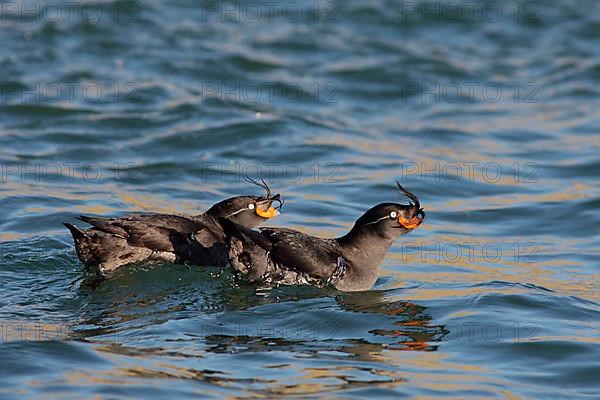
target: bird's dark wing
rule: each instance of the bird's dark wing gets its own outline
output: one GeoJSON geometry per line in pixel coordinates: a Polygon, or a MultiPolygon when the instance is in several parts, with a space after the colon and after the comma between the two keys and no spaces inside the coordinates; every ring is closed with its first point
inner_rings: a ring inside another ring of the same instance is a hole
{"type": "Polygon", "coordinates": [[[269,252],[271,248],[271,243],[267,237],[263,236],[260,232],[241,226],[230,220],[225,218],[220,218],[219,222],[223,229],[227,246],[228,259],[234,269],[244,274],[250,282],[261,280],[269,271],[272,264],[269,258],[269,252]]]}
{"type": "Polygon", "coordinates": [[[219,221],[220,224],[223,228],[226,236],[232,237],[236,237],[243,240],[248,244],[252,243],[252,244],[257,246],[268,252],[272,250],[272,244],[268,237],[267,237],[260,232],[247,228],[235,223],[228,219],[224,218],[220,218],[219,221]]]}
{"type": "Polygon", "coordinates": [[[105,218],[81,216],[80,219],[92,225],[95,229],[120,236],[127,239],[128,243],[134,246],[149,248],[158,251],[174,251],[173,240],[174,236],[188,235],[205,229],[206,227],[200,223],[189,218],[174,215],[158,214],[143,214],[139,215],[132,215],[119,218],[105,218]]]}
{"type": "Polygon", "coordinates": [[[333,240],[319,238],[299,232],[294,230],[281,228],[261,228],[260,232],[262,236],[268,238],[271,244],[270,256],[272,260],[298,272],[302,272],[317,278],[330,278],[335,271],[340,254],[338,246],[333,240]]]}

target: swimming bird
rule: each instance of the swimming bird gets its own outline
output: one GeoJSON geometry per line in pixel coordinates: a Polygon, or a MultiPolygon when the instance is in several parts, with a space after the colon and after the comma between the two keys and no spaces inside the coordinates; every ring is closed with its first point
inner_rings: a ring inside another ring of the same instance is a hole
{"type": "Polygon", "coordinates": [[[105,278],[115,270],[123,265],[148,261],[157,261],[221,267],[227,265],[227,251],[224,241],[224,232],[218,219],[230,220],[241,226],[251,228],[278,215],[283,202],[279,194],[272,195],[270,189],[263,179],[260,183],[247,177],[248,181],[265,189],[265,196],[239,196],[226,199],[214,205],[205,213],[194,216],[184,216],[164,214],[136,214],[115,218],[80,216],[79,219],[93,226],[91,229],[81,229],[69,223],[64,223],[73,236],[78,257],[87,268],[105,278]],[[279,205],[275,208],[271,207],[275,201],[279,205]]]}
{"type": "Polygon", "coordinates": [[[392,203],[381,203],[366,211],[355,223],[352,229],[345,235],[338,238],[326,239],[313,236],[291,229],[279,228],[261,228],[257,231],[241,226],[233,221],[221,219],[221,224],[224,229],[230,264],[251,282],[273,285],[291,285],[308,284],[320,286],[330,285],[342,291],[358,291],[370,289],[375,283],[379,274],[379,266],[383,261],[389,248],[396,238],[413,230],[423,223],[425,214],[416,195],[406,190],[396,181],[399,191],[411,200],[408,205],[392,203]]]}

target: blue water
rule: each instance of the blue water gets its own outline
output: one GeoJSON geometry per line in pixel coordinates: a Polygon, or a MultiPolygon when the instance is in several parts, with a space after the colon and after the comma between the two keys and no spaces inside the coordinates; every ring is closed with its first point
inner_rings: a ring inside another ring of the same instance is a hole
{"type": "Polygon", "coordinates": [[[600,159],[600,45],[600,4],[590,0],[446,2],[357,1],[227,2],[157,1],[136,1],[0,3],[0,260],[0,397],[117,398],[212,397],[271,398],[286,394],[307,397],[600,398],[600,159]],[[80,214],[121,215],[132,212],[198,213],[227,196],[259,192],[242,180],[242,175],[263,176],[287,199],[283,214],[271,223],[326,237],[344,233],[361,213],[376,203],[398,200],[394,179],[419,195],[427,214],[425,225],[394,243],[373,290],[357,293],[302,287],[259,288],[238,281],[227,271],[172,265],[140,265],[121,269],[114,278],[94,289],[85,284],[86,276],[62,223],[80,214]]]}

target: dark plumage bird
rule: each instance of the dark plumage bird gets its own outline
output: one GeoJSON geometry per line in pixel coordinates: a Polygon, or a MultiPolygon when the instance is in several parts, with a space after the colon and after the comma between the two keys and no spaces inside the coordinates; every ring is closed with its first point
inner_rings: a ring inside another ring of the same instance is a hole
{"type": "Polygon", "coordinates": [[[260,186],[266,190],[266,196],[240,196],[227,199],[215,204],[205,213],[195,216],[184,216],[161,214],[150,214],[130,215],[118,218],[107,218],[83,216],[78,218],[94,227],[84,230],[68,223],[64,223],[73,236],[78,257],[88,269],[105,276],[123,265],[147,261],[158,261],[211,266],[225,266],[227,262],[227,251],[224,241],[224,231],[218,219],[230,219],[241,226],[251,228],[278,215],[283,202],[278,194],[272,195],[268,185],[261,179],[261,183],[248,179],[252,183],[260,186]],[[273,201],[278,203],[277,209],[272,207],[273,201]]]}
{"type": "Polygon", "coordinates": [[[294,285],[298,284],[331,285],[340,290],[349,291],[368,290],[373,286],[379,274],[379,267],[394,239],[413,230],[423,223],[425,215],[417,197],[397,183],[399,190],[412,201],[407,205],[388,203],[378,204],[367,211],[358,219],[350,232],[340,238],[326,239],[311,236],[294,230],[281,228],[261,228],[257,231],[241,226],[234,221],[220,220],[225,232],[230,264],[250,281],[272,284],[294,285]]]}

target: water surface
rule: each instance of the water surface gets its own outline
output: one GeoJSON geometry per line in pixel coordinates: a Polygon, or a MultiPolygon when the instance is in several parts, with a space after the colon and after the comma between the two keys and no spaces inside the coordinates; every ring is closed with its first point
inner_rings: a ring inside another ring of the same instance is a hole
{"type": "Polygon", "coordinates": [[[0,65],[1,260],[0,343],[1,397],[120,398],[198,397],[270,398],[285,394],[316,397],[593,398],[600,396],[599,157],[600,9],[596,1],[484,2],[475,8],[459,2],[417,3],[388,1],[294,2],[266,8],[258,3],[177,1],[106,1],[78,6],[29,2],[27,10],[2,3],[0,65]],[[287,200],[283,214],[271,223],[327,237],[343,234],[360,214],[375,203],[399,200],[392,183],[397,179],[421,197],[428,216],[425,224],[393,245],[373,290],[357,293],[298,287],[263,289],[239,282],[227,271],[172,265],[142,265],[121,269],[111,281],[91,289],[62,223],[80,214],[121,215],[131,212],[198,213],[224,197],[258,191],[240,178],[260,172],[287,200]]]}

